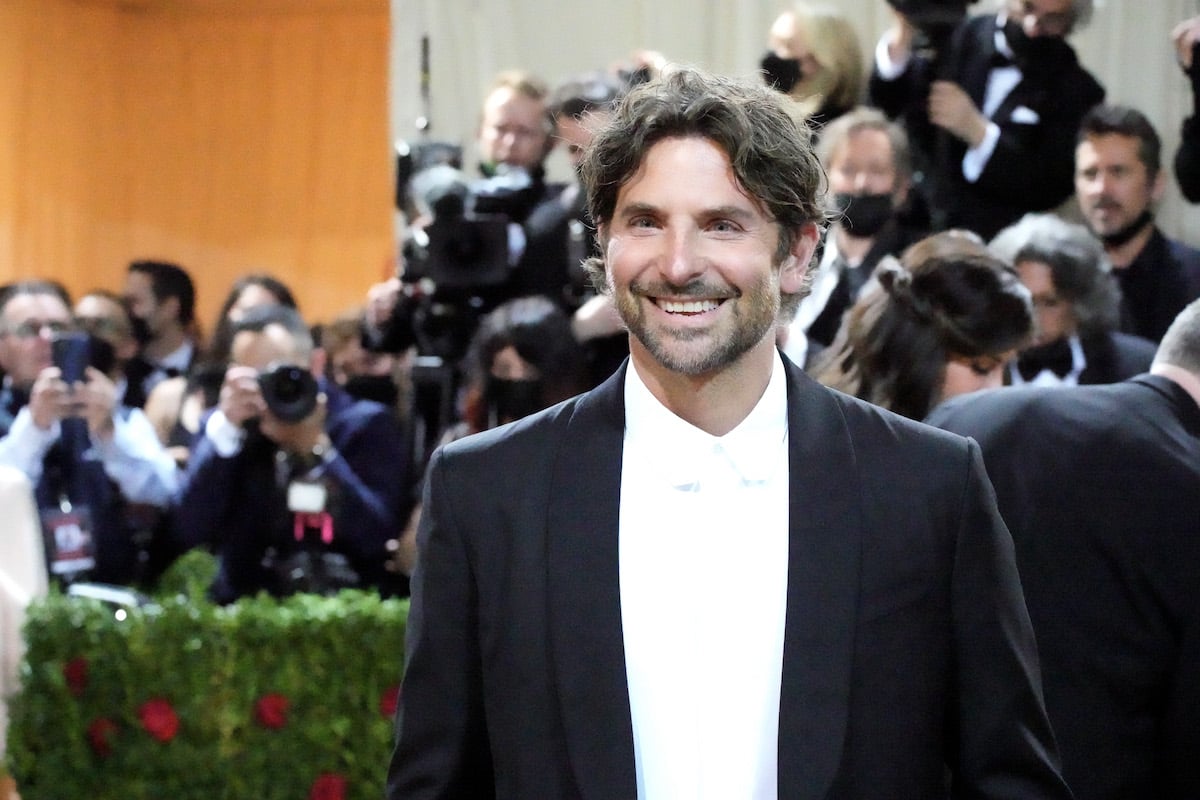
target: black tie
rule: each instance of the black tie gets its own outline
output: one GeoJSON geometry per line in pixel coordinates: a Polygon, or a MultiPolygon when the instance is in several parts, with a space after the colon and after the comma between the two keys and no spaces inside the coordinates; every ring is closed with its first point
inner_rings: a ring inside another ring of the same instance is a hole
{"type": "Polygon", "coordinates": [[[994,51],[989,60],[989,68],[992,69],[1002,68],[1015,66],[1015,63],[1011,57],[998,50],[994,51]]]}
{"type": "Polygon", "coordinates": [[[1048,369],[1061,378],[1070,373],[1073,366],[1073,354],[1067,338],[1061,338],[1053,342],[1041,346],[1030,348],[1020,353],[1017,360],[1017,369],[1025,381],[1030,381],[1044,369],[1048,369]]]}

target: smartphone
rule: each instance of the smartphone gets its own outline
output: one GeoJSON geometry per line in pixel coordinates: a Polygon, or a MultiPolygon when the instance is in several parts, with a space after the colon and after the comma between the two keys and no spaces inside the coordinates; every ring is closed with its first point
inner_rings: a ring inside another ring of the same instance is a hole
{"type": "Polygon", "coordinates": [[[114,367],[115,355],[112,347],[108,342],[83,332],[67,332],[56,335],[52,341],[52,353],[53,363],[62,371],[62,379],[69,384],[86,380],[86,367],[92,366],[106,374],[114,367]]]}
{"type": "Polygon", "coordinates": [[[71,384],[85,379],[85,370],[90,361],[91,340],[88,334],[80,332],[68,332],[55,335],[52,341],[52,356],[54,365],[61,370],[62,378],[66,383],[71,384]]]}

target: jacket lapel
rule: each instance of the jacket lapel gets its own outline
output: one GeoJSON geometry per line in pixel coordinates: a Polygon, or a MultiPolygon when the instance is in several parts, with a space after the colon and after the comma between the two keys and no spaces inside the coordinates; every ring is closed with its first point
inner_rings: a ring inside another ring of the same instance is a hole
{"type": "Polygon", "coordinates": [[[557,683],[570,766],[583,797],[636,797],[636,781],[632,727],[623,644],[618,569],[618,519],[624,427],[624,366],[593,392],[581,399],[571,414],[551,478],[551,502],[548,514],[547,578],[552,667],[557,683]]]}
{"type": "Polygon", "coordinates": [[[789,433],[790,531],[787,601],[779,723],[778,775],[780,799],[825,798],[838,771],[846,735],[856,612],[859,589],[861,531],[860,488],[854,453],[842,407],[830,393],[785,359],[788,376],[789,433]]]}

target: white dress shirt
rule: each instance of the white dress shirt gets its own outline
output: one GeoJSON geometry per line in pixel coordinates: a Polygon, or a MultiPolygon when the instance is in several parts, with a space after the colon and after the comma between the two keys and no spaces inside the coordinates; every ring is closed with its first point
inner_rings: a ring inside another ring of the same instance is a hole
{"type": "Polygon", "coordinates": [[[772,376],[764,395],[745,420],[725,436],[715,437],[690,425],[659,404],[631,366],[625,382],[626,417],[619,524],[620,591],[627,676],[632,716],[638,795],[641,800],[668,798],[772,800],[777,797],[778,721],[787,584],[788,532],[787,391],[782,359],[776,354],[772,376]]]}

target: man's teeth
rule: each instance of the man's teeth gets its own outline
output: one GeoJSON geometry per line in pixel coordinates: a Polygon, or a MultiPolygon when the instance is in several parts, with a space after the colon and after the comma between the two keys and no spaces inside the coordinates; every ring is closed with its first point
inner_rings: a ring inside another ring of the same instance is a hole
{"type": "Polygon", "coordinates": [[[669,313],[700,313],[713,310],[719,306],[719,302],[714,300],[673,301],[667,300],[659,300],[658,305],[665,311],[669,313]]]}

